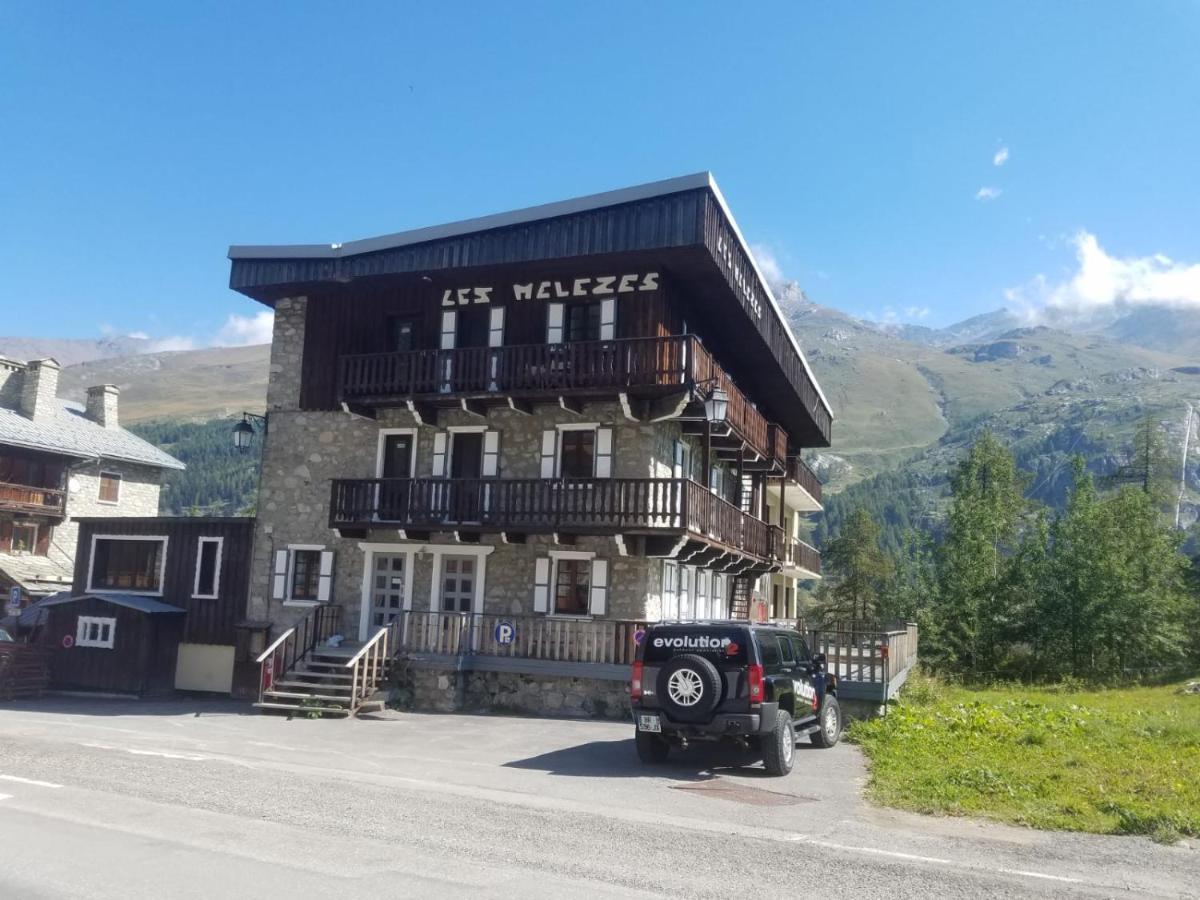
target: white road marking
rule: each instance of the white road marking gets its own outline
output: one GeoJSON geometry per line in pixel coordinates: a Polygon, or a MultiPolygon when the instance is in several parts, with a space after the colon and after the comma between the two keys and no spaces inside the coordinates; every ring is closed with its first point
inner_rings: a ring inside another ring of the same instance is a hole
{"type": "Polygon", "coordinates": [[[1078,884],[1084,883],[1082,879],[1033,871],[968,865],[958,861],[943,858],[933,857],[869,847],[847,845],[812,838],[802,834],[793,834],[788,837],[789,841],[805,843],[845,852],[860,853],[931,864],[995,872],[1001,874],[1048,880],[1065,883],[1078,884]]]}
{"type": "Polygon", "coordinates": [[[109,750],[128,753],[132,755],[160,757],[170,759],[178,759],[190,761],[206,761],[212,758],[207,756],[175,753],[116,746],[93,742],[83,742],[81,746],[97,749],[109,750]]]}
{"type": "Polygon", "coordinates": [[[12,798],[12,795],[6,794],[0,794],[0,802],[12,798]]]}
{"type": "Polygon", "coordinates": [[[0,780],[8,781],[35,786],[56,789],[62,788],[63,785],[54,783],[10,775],[0,774],[0,780]]]}

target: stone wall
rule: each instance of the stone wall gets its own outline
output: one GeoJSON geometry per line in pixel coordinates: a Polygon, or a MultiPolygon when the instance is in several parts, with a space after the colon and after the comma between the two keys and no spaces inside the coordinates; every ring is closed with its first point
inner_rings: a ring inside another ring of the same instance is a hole
{"type": "Polygon", "coordinates": [[[75,489],[68,491],[66,511],[69,518],[55,526],[47,556],[70,572],[74,564],[78,534],[78,526],[74,519],[86,517],[150,517],[158,515],[162,470],[154,467],[104,460],[71,469],[67,480],[76,484],[75,489]],[[101,472],[121,475],[121,483],[116,504],[101,502],[99,496],[101,472]]]}
{"type": "Polygon", "coordinates": [[[447,669],[414,668],[408,671],[404,700],[415,710],[446,712],[489,712],[556,717],[626,720],[630,719],[628,685],[625,681],[572,677],[561,677],[509,672],[454,671],[447,669]]]}

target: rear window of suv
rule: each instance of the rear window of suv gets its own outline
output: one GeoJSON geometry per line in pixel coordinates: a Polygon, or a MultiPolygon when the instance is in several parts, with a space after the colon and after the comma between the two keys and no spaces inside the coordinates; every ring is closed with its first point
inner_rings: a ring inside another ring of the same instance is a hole
{"type": "Polygon", "coordinates": [[[747,661],[746,634],[738,629],[707,626],[691,626],[654,629],[648,631],[644,640],[643,661],[649,664],[661,664],[676,656],[683,654],[694,654],[725,663],[744,665],[747,661]]]}

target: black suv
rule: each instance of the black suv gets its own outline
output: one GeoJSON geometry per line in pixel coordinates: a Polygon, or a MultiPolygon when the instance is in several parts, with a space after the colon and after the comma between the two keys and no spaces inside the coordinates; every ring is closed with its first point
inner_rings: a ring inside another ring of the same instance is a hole
{"type": "Polygon", "coordinates": [[[809,734],[814,745],[828,748],[838,743],[842,728],[836,676],[826,671],[824,655],[811,656],[805,639],[794,630],[776,626],[715,622],[649,625],[638,648],[631,678],[631,697],[637,752],[643,763],[663,763],[672,744],[685,748],[688,741],[729,739],[762,753],[768,774],[785,776],[793,767],[797,734],[809,734]]]}

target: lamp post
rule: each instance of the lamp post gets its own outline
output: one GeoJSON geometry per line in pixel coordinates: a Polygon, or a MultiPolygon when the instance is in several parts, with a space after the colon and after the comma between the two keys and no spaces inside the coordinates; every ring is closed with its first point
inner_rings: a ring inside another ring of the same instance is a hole
{"type": "Polygon", "coordinates": [[[241,421],[237,422],[231,431],[231,438],[234,446],[239,452],[244,453],[248,452],[253,442],[256,431],[255,424],[259,425],[258,429],[265,433],[267,428],[267,417],[251,413],[243,412],[241,421]]]}
{"type": "Polygon", "coordinates": [[[713,383],[704,402],[705,418],[703,453],[703,474],[705,487],[712,490],[711,461],[711,428],[713,424],[720,424],[726,420],[728,412],[728,393],[713,383]]]}

